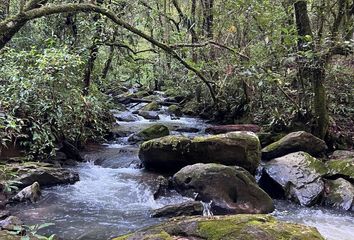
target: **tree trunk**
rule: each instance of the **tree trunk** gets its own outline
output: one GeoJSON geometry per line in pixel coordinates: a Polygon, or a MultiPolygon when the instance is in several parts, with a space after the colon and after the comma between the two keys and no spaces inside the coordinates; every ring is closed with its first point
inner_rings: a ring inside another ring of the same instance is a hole
{"type": "MultiPolygon", "coordinates": [[[[328,131],[329,123],[329,116],[327,102],[327,97],[326,90],[324,85],[325,77],[325,63],[321,59],[317,57],[313,57],[312,59],[300,59],[300,67],[299,71],[301,76],[300,77],[308,80],[312,84],[314,96],[313,104],[315,120],[316,124],[314,130],[315,135],[316,135],[322,139],[324,139],[328,131]]],[[[306,51],[310,50],[314,52],[315,56],[315,49],[312,43],[306,40],[306,36],[313,36],[310,20],[308,14],[306,1],[299,1],[294,4],[295,9],[296,23],[297,28],[299,37],[298,43],[298,47],[299,51],[306,51]]]]}

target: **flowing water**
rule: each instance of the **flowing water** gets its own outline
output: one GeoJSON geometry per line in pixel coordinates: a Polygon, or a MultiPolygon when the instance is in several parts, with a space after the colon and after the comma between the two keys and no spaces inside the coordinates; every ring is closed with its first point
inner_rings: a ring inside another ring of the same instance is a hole
{"type": "MultiPolygon", "coordinates": [[[[172,191],[168,195],[157,200],[153,198],[154,181],[158,175],[125,164],[121,167],[113,162],[122,162],[137,161],[137,147],[128,145],[126,138],[122,138],[106,146],[97,154],[105,154],[105,151],[119,150],[117,157],[110,159],[106,165],[99,166],[89,162],[81,164],[74,169],[80,173],[80,181],[72,185],[52,187],[44,190],[42,199],[37,204],[17,205],[13,211],[28,225],[42,223],[55,223],[41,233],[50,234],[54,233],[64,240],[103,240],[158,223],[160,219],[150,218],[151,210],[170,204],[183,202],[187,199],[172,191]],[[126,151],[127,146],[130,150],[126,151]]],[[[338,212],[321,208],[303,208],[286,202],[278,201],[274,215],[281,220],[301,223],[316,227],[326,237],[330,240],[354,240],[354,218],[353,214],[338,212]]],[[[207,125],[201,120],[189,118],[182,118],[174,120],[162,113],[158,122],[166,125],[171,129],[173,134],[182,134],[190,136],[203,134],[203,131],[207,125]],[[191,127],[199,129],[199,133],[183,133],[172,131],[182,127],[191,127]]],[[[127,131],[135,132],[155,123],[139,117],[139,121],[130,123],[118,122],[121,127],[127,131]]],[[[208,203],[204,203],[205,209],[205,215],[212,215],[208,203]]]]}

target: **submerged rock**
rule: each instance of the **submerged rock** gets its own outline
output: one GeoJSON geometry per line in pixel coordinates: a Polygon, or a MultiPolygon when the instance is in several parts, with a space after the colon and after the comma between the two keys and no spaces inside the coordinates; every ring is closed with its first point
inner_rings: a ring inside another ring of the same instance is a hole
{"type": "Polygon", "coordinates": [[[170,134],[168,127],[167,127],[164,125],[160,124],[156,124],[156,125],[151,126],[135,134],[134,134],[128,138],[128,141],[133,142],[147,141],[153,139],[162,137],[167,136],[170,134]]]}
{"type": "Polygon", "coordinates": [[[144,166],[148,169],[153,169],[165,172],[173,172],[177,171],[183,167],[189,165],[196,163],[218,163],[226,165],[235,165],[240,166],[253,173],[259,165],[260,159],[260,144],[258,138],[254,133],[248,132],[232,132],[230,133],[212,136],[198,137],[191,139],[180,136],[169,136],[148,141],[143,143],[140,148],[139,156],[144,166]]]}
{"type": "Polygon", "coordinates": [[[327,176],[332,178],[335,177],[339,176],[348,180],[354,182],[354,158],[351,158],[347,159],[343,159],[331,160],[326,163],[326,166],[328,170],[327,175],[327,176]]]}
{"type": "Polygon", "coordinates": [[[23,189],[13,197],[9,200],[12,202],[21,202],[30,201],[33,203],[37,202],[41,196],[41,192],[39,183],[38,182],[34,182],[32,185],[28,186],[23,189]]]}
{"type": "Polygon", "coordinates": [[[121,113],[117,115],[115,115],[115,116],[118,121],[127,122],[134,122],[139,120],[139,118],[135,115],[131,113],[127,112],[122,112],[124,113],[121,113]]]}
{"type": "Polygon", "coordinates": [[[193,197],[197,200],[208,202],[212,201],[211,208],[213,213],[219,214],[252,213],[268,213],[273,211],[274,207],[272,199],[260,188],[258,186],[253,176],[252,176],[245,170],[239,167],[231,166],[226,166],[218,164],[195,164],[183,168],[172,177],[176,188],[181,194],[189,197],[193,197]]]}
{"type": "Polygon", "coordinates": [[[294,132],[287,135],[276,142],[273,143],[262,149],[262,160],[268,160],[286,155],[287,154],[300,151],[307,152],[313,156],[317,156],[323,153],[327,148],[326,143],[322,140],[309,133],[302,131],[294,132]]]}
{"type": "Polygon", "coordinates": [[[154,210],[151,215],[151,217],[157,218],[162,217],[172,217],[185,216],[189,216],[202,215],[203,213],[203,205],[201,202],[195,201],[188,201],[190,202],[179,203],[181,204],[169,205],[159,209],[154,210]]]}
{"type": "Polygon", "coordinates": [[[324,183],[321,177],[326,173],[325,165],[319,160],[304,152],[295,152],[272,160],[268,162],[262,163],[261,176],[259,180],[259,185],[274,198],[281,198],[285,197],[305,206],[311,206],[315,204],[323,192],[324,188],[324,183]]]}
{"type": "Polygon", "coordinates": [[[146,119],[151,120],[159,120],[160,118],[157,112],[153,111],[139,111],[138,114],[139,115],[146,119]]]}
{"type": "Polygon", "coordinates": [[[16,185],[21,188],[31,185],[35,182],[38,182],[40,186],[44,187],[62,184],[72,184],[79,180],[79,176],[78,173],[68,169],[60,168],[50,164],[45,163],[33,162],[26,162],[19,164],[11,164],[7,165],[10,171],[16,173],[17,177],[15,179],[18,183],[16,185]]]}
{"type": "Polygon", "coordinates": [[[342,178],[338,178],[340,179],[332,180],[327,180],[325,184],[324,204],[324,205],[332,207],[339,209],[348,210],[354,211],[354,186],[349,182],[342,178]]]}
{"type": "Polygon", "coordinates": [[[224,125],[208,127],[205,131],[207,133],[214,134],[218,134],[230,132],[241,131],[247,131],[256,133],[260,131],[261,129],[259,126],[251,124],[235,124],[233,125],[224,125]]]}
{"type": "Polygon", "coordinates": [[[266,215],[251,215],[241,214],[243,215],[219,216],[211,218],[199,217],[185,217],[173,219],[164,223],[112,239],[115,240],[170,240],[174,239],[197,240],[256,240],[262,239],[267,240],[278,240],[282,239],[293,240],[325,240],[315,228],[298,224],[294,224],[277,221],[274,217],[266,215]]]}

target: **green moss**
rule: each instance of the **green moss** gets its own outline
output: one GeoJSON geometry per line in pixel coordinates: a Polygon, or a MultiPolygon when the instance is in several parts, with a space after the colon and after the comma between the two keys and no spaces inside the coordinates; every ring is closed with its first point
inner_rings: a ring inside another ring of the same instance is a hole
{"type": "Polygon", "coordinates": [[[348,178],[353,180],[354,178],[354,159],[340,159],[338,160],[332,160],[327,162],[326,165],[328,169],[328,175],[338,175],[336,174],[342,175],[348,178]]]}
{"type": "Polygon", "coordinates": [[[182,116],[182,111],[180,107],[176,105],[172,105],[168,107],[168,111],[169,113],[174,114],[177,116],[182,116]]]}
{"type": "Polygon", "coordinates": [[[161,124],[157,124],[143,130],[138,133],[137,132],[137,136],[142,138],[145,140],[149,140],[162,137],[167,136],[170,134],[168,127],[165,126],[161,124]]]}
{"type": "Polygon", "coordinates": [[[159,108],[159,104],[155,101],[154,101],[150,103],[145,106],[144,106],[142,110],[145,111],[158,111],[160,107],[159,108]]]}
{"type": "Polygon", "coordinates": [[[305,155],[308,163],[310,167],[310,168],[314,169],[317,173],[321,174],[322,176],[327,174],[328,170],[326,166],[322,161],[311,156],[311,155],[304,152],[305,155]]]}

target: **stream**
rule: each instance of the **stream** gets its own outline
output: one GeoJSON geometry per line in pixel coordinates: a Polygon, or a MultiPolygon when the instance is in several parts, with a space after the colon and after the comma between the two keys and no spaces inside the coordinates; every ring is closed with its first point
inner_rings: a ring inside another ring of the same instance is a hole
{"type": "MultiPolygon", "coordinates": [[[[80,175],[80,181],[72,185],[58,186],[44,189],[42,198],[37,204],[23,204],[15,206],[12,211],[28,225],[43,223],[54,223],[54,225],[42,230],[40,234],[55,234],[63,240],[103,240],[158,223],[161,219],[150,218],[151,209],[156,209],[166,205],[183,202],[189,200],[173,191],[155,201],[153,195],[153,189],[154,181],[158,175],[139,169],[133,164],[128,163],[137,161],[138,146],[129,144],[126,137],[122,137],[109,144],[100,147],[98,153],[93,150],[87,154],[86,158],[90,160],[90,154],[102,154],[111,151],[119,151],[120,154],[99,165],[95,165],[92,161],[80,164],[74,168],[80,175]],[[121,161],[125,163],[123,167],[116,163],[121,161]]],[[[276,201],[276,211],[272,214],[281,220],[305,224],[316,227],[328,240],[354,240],[354,213],[342,212],[321,208],[306,208],[284,201],[276,201]]],[[[146,120],[139,116],[137,122],[117,122],[124,131],[131,132],[136,132],[158,122],[169,127],[172,134],[180,134],[191,136],[203,134],[207,124],[201,120],[193,118],[182,118],[174,120],[166,114],[162,113],[158,121],[153,121],[146,120]],[[198,133],[175,132],[175,128],[185,128],[190,127],[200,129],[198,133]]]]}

